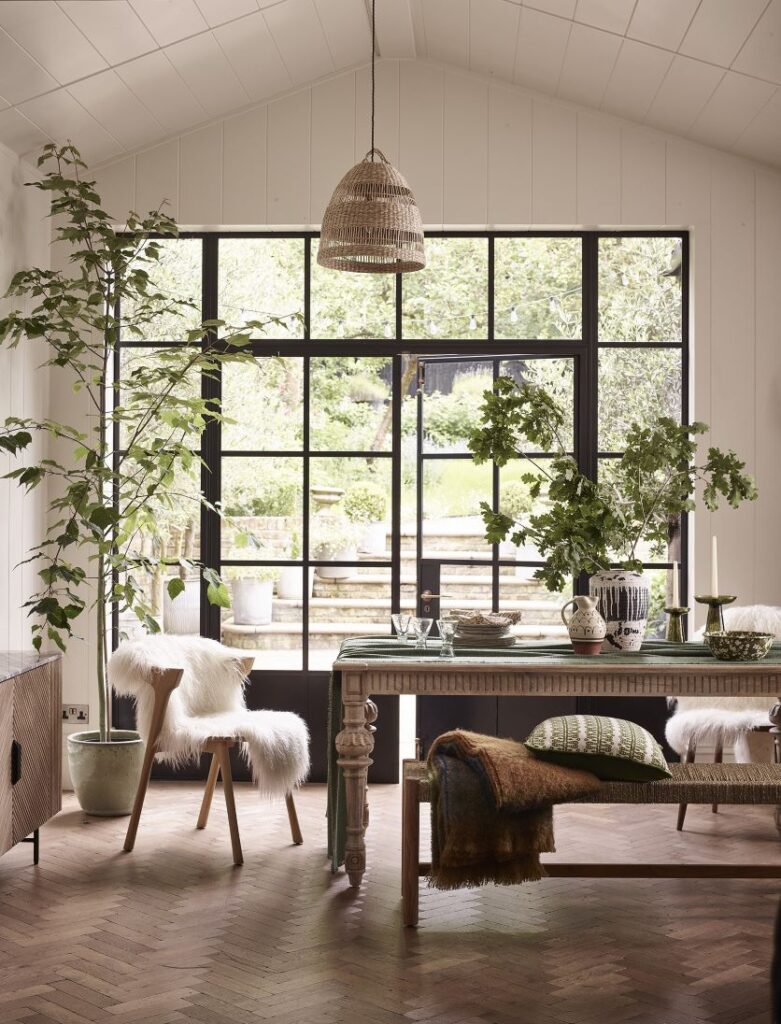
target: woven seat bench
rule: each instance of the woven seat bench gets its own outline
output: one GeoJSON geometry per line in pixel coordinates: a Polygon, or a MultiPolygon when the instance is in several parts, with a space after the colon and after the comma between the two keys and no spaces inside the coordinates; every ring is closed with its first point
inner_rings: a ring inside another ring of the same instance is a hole
{"type": "MultiPolygon", "coordinates": [[[[575,802],[602,804],[781,804],[781,766],[768,764],[689,763],[670,765],[672,778],[653,782],[604,782],[599,791],[575,802]]],[[[746,879],[781,878],[781,859],[775,864],[662,863],[582,863],[542,862],[546,873],[549,877],[631,878],[723,878],[746,879]]],[[[408,760],[403,764],[402,803],[402,893],[404,926],[415,926],[418,922],[419,898],[419,878],[430,875],[430,864],[420,860],[420,804],[430,802],[428,767],[424,761],[408,760]]]]}

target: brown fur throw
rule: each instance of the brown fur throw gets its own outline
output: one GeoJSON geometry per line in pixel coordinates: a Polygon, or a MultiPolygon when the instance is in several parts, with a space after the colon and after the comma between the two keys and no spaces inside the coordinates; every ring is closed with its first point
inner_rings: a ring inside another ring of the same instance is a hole
{"type": "Polygon", "coordinates": [[[514,884],[544,877],[539,854],[555,851],[551,806],[597,791],[601,782],[589,772],[570,769],[534,758],[522,743],[456,730],[439,736],[430,749],[432,833],[432,867],[429,885],[444,890],[490,883],[514,884]]]}

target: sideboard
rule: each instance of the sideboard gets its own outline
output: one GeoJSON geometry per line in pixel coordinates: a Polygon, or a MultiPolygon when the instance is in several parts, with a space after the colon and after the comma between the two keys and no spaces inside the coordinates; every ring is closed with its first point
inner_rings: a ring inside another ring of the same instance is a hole
{"type": "Polygon", "coordinates": [[[61,663],[59,655],[38,655],[32,652],[0,652],[0,855],[19,842],[30,841],[34,843],[34,862],[38,863],[38,829],[61,809],[61,738],[62,734],[61,663]]]}

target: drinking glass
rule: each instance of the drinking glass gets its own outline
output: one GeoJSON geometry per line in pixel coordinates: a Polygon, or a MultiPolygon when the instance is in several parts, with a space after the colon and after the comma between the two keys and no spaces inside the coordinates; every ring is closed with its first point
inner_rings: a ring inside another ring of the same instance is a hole
{"type": "Polygon", "coordinates": [[[406,645],[409,641],[409,633],[412,616],[400,613],[396,613],[391,615],[392,623],[397,639],[401,643],[406,645]]]}
{"type": "Polygon", "coordinates": [[[422,618],[414,617],[411,621],[412,630],[416,639],[415,647],[418,649],[426,649],[427,645],[427,638],[433,624],[433,619],[429,618],[422,618]]]}
{"type": "Polygon", "coordinates": [[[445,659],[453,659],[455,655],[453,643],[454,637],[457,627],[457,621],[453,619],[438,619],[437,624],[442,643],[439,656],[445,659]]]}

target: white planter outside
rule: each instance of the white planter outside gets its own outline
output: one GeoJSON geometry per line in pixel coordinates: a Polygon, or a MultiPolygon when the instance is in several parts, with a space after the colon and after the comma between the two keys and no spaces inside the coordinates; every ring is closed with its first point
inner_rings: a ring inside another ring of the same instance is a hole
{"type": "Polygon", "coordinates": [[[266,625],[272,622],[273,580],[239,579],[232,582],[232,593],[233,617],[235,625],[266,625]]]}
{"type": "MultiPolygon", "coordinates": [[[[299,601],[303,599],[303,574],[301,566],[289,566],[280,568],[277,586],[277,596],[281,599],[299,601]]],[[[311,596],[313,587],[314,569],[310,568],[308,572],[308,596],[311,596]]]]}
{"type": "Polygon", "coordinates": [[[387,527],[385,522],[373,522],[364,525],[359,545],[359,550],[364,553],[377,554],[385,554],[386,550],[387,536],[387,527]]]}
{"type": "Polygon", "coordinates": [[[200,580],[187,580],[184,584],[184,589],[173,601],[168,594],[166,586],[164,593],[163,614],[163,627],[165,633],[180,635],[200,635],[200,580]]]}
{"type": "MultiPolygon", "coordinates": [[[[347,580],[353,575],[354,571],[353,567],[339,566],[320,566],[316,568],[316,574],[320,579],[343,580],[347,580]]],[[[357,561],[357,550],[355,546],[344,548],[336,552],[326,552],[318,557],[324,559],[328,558],[336,561],[357,561]]]]}

